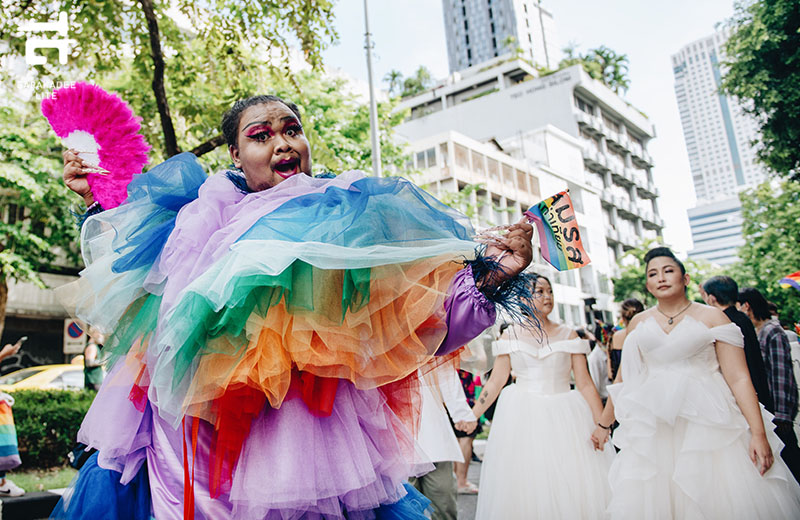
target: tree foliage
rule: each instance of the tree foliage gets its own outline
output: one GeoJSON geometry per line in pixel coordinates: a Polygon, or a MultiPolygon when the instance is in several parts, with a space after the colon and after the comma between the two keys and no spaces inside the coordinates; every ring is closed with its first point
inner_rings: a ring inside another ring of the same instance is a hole
{"type": "Polygon", "coordinates": [[[628,70],[629,61],[627,55],[619,54],[605,46],[591,49],[584,54],[579,53],[576,45],[571,44],[564,49],[565,57],[559,64],[559,69],[580,64],[589,76],[603,83],[617,94],[627,91],[630,85],[628,70]]]}
{"type": "Polygon", "coordinates": [[[298,94],[303,89],[290,64],[293,58],[292,47],[299,47],[305,60],[316,69],[321,63],[321,51],[336,38],[332,25],[332,0],[270,0],[243,2],[233,0],[153,2],[149,0],[106,2],[83,0],[66,0],[60,3],[12,0],[4,2],[0,19],[0,39],[9,42],[11,55],[23,56],[28,35],[19,28],[24,21],[56,21],[59,12],[67,12],[70,23],[68,36],[77,42],[72,48],[67,66],[58,64],[54,51],[47,64],[36,67],[39,77],[55,81],[89,80],[118,92],[144,120],[144,134],[160,155],[153,158],[159,160],[183,150],[191,150],[200,155],[223,143],[218,128],[221,115],[235,100],[259,93],[268,93],[285,84],[292,85],[298,94]]]}
{"type": "Polygon", "coordinates": [[[0,231],[0,335],[2,331],[5,314],[8,281],[29,281],[45,287],[37,272],[57,269],[56,265],[75,265],[77,258],[75,246],[77,242],[77,229],[69,208],[71,199],[61,179],[61,146],[42,117],[30,106],[20,109],[0,106],[0,126],[4,129],[0,136],[0,231]]]}
{"type": "Polygon", "coordinates": [[[383,81],[387,83],[389,92],[391,96],[399,96],[403,98],[413,96],[425,91],[432,86],[434,82],[431,72],[424,66],[420,66],[412,76],[404,78],[401,72],[397,70],[392,70],[384,76],[383,81]]]}
{"type": "Polygon", "coordinates": [[[760,134],[757,150],[759,161],[778,174],[800,181],[800,29],[800,3],[796,0],[761,0],[753,2],[737,2],[734,17],[729,22],[731,33],[725,47],[727,58],[722,90],[742,101],[744,110],[755,117],[760,127],[760,134]]]}
{"type": "Polygon", "coordinates": [[[781,319],[793,322],[800,322],[800,292],[792,288],[781,288],[778,282],[781,278],[800,270],[800,184],[790,181],[785,181],[779,185],[764,183],[753,189],[741,193],[743,225],[742,231],[746,244],[739,249],[740,262],[728,268],[729,275],[736,279],[740,287],[749,286],[757,288],[769,300],[776,304],[781,319]]]}

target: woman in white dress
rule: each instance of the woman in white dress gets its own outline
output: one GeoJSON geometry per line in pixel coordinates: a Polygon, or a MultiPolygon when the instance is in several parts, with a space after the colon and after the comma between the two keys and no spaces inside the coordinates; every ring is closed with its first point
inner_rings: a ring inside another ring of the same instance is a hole
{"type": "Polygon", "coordinates": [[[596,452],[592,444],[591,435],[602,411],[602,404],[587,368],[588,341],[579,339],[574,330],[550,320],[548,316],[553,311],[553,295],[549,279],[539,276],[534,289],[534,307],[544,332],[542,337],[519,327],[511,326],[496,344],[494,368],[472,411],[478,418],[499,395],[482,467],[476,519],[582,519],[603,518],[609,495],[608,472],[614,453],[610,445],[596,452]],[[512,368],[516,376],[516,382],[503,389],[512,368]],[[570,372],[574,374],[577,391],[570,391],[570,372]]]}
{"type": "MultiPolygon", "coordinates": [[[[688,301],[685,290],[690,278],[669,248],[652,249],[645,257],[647,289],[656,297],[658,305],[634,317],[628,328],[621,367],[621,383],[609,386],[610,399],[599,425],[604,426],[611,424],[614,410],[620,426],[614,433],[614,442],[621,450],[614,461],[610,474],[612,497],[608,510],[613,519],[786,519],[800,517],[800,488],[781,459],[773,456],[781,450],[781,442],[772,431],[771,415],[759,405],[747,368],[740,330],[719,309],[688,301]]],[[[592,437],[602,443],[606,431],[599,426],[592,437]]]]}

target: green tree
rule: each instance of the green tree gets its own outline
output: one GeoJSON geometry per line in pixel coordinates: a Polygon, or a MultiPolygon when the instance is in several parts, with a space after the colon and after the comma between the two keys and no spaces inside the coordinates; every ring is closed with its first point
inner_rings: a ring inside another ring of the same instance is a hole
{"type": "Polygon", "coordinates": [[[800,270],[800,183],[785,180],[779,185],[764,183],[753,189],[741,193],[743,225],[742,229],[745,245],[740,248],[739,253],[740,262],[728,268],[729,275],[736,279],[739,285],[755,287],[769,300],[776,304],[781,319],[800,323],[800,292],[792,288],[786,289],[779,286],[779,280],[787,275],[800,270]]]}
{"type": "Polygon", "coordinates": [[[69,210],[70,196],[61,179],[61,145],[50,130],[45,120],[30,105],[21,110],[0,106],[0,125],[4,129],[0,136],[0,236],[0,336],[4,327],[9,281],[29,281],[40,287],[45,287],[38,273],[42,271],[59,271],[59,265],[75,265],[78,261],[75,247],[78,235],[74,220],[69,210]]]}
{"type": "Polygon", "coordinates": [[[425,66],[420,66],[411,77],[407,77],[403,82],[403,89],[401,95],[403,97],[407,97],[416,95],[426,90],[432,86],[433,80],[431,73],[425,66]]]}
{"type": "Polygon", "coordinates": [[[254,94],[272,91],[286,83],[301,93],[302,87],[290,66],[293,46],[299,46],[305,60],[313,67],[321,65],[321,52],[335,37],[331,0],[266,0],[255,2],[228,0],[201,2],[182,0],[155,3],[151,0],[120,2],[99,2],[84,0],[67,0],[58,3],[10,0],[4,2],[0,17],[0,39],[10,43],[10,55],[23,56],[28,35],[19,26],[26,21],[56,21],[59,12],[66,12],[70,21],[70,38],[77,42],[71,52],[68,66],[60,65],[53,52],[47,64],[35,67],[41,80],[59,81],[90,80],[118,92],[144,120],[143,132],[154,148],[155,161],[187,149],[200,156],[224,143],[218,128],[221,115],[234,101],[254,94]]]}
{"type": "Polygon", "coordinates": [[[570,43],[563,51],[565,56],[559,64],[559,70],[579,63],[590,77],[602,82],[617,94],[627,91],[630,85],[628,70],[629,60],[626,54],[619,54],[604,45],[594,49],[590,49],[585,55],[578,52],[576,43],[570,43]]]}
{"type": "Polygon", "coordinates": [[[778,174],[800,182],[800,29],[800,3],[796,0],[760,0],[752,2],[737,2],[734,16],[729,22],[731,33],[725,45],[726,59],[722,90],[742,101],[744,110],[755,117],[760,127],[757,152],[759,161],[778,174]]]}
{"type": "MultiPolygon", "coordinates": [[[[369,105],[349,90],[346,79],[331,77],[312,71],[299,71],[295,77],[304,86],[300,94],[294,92],[292,86],[285,84],[276,86],[275,93],[297,103],[303,117],[303,125],[311,145],[315,172],[326,171],[337,173],[351,169],[361,169],[367,171],[371,169],[372,153],[370,136],[369,105]]],[[[400,174],[405,171],[405,147],[394,138],[393,129],[405,119],[408,111],[394,111],[400,99],[394,98],[378,104],[378,116],[382,166],[387,173],[400,174]]],[[[227,150],[221,148],[215,154],[217,160],[214,166],[221,166],[230,163],[227,150]]]]}
{"type": "Polygon", "coordinates": [[[384,75],[383,81],[388,84],[388,91],[391,96],[395,96],[400,95],[402,91],[403,79],[403,75],[399,70],[393,69],[384,75]]]}

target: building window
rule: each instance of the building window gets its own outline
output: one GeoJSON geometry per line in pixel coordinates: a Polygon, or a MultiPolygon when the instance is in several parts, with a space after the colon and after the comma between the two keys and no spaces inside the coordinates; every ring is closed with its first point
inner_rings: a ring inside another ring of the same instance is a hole
{"type": "Polygon", "coordinates": [[[468,21],[466,20],[464,20],[464,27],[465,31],[468,30],[468,21]]]}
{"type": "Polygon", "coordinates": [[[603,122],[609,127],[616,132],[620,132],[621,129],[620,124],[610,118],[604,113],[603,112],[602,119],[603,117],[603,122]]]}
{"type": "Polygon", "coordinates": [[[494,181],[499,182],[500,181],[499,170],[499,166],[498,161],[487,157],[487,172],[490,179],[494,181]]]}
{"type": "Polygon", "coordinates": [[[495,50],[497,49],[496,37],[492,37],[492,45],[495,50]]]}
{"type": "Polygon", "coordinates": [[[528,191],[526,180],[526,176],[525,172],[520,170],[516,170],[517,184],[518,189],[525,191],[528,191]]]}
{"type": "Polygon", "coordinates": [[[586,101],[580,97],[576,95],[574,98],[577,107],[582,111],[590,115],[594,115],[594,106],[586,101]]]}
{"type": "Polygon", "coordinates": [[[533,196],[537,198],[541,197],[540,187],[538,178],[534,176],[529,176],[529,183],[530,187],[529,191],[533,196]]]}
{"type": "Polygon", "coordinates": [[[469,65],[471,65],[472,54],[470,49],[467,49],[467,57],[469,65]]]}
{"type": "Polygon", "coordinates": [[[509,184],[507,185],[514,186],[513,169],[510,165],[504,164],[502,165],[503,177],[503,182],[509,184]]]}
{"type": "Polygon", "coordinates": [[[455,143],[455,150],[454,148],[455,156],[455,161],[457,166],[463,168],[469,169],[469,158],[467,149],[463,146],[455,143]]]}
{"type": "Polygon", "coordinates": [[[491,21],[493,18],[493,11],[491,7],[489,9],[489,17],[491,21]]]}
{"type": "Polygon", "coordinates": [[[441,160],[441,162],[442,166],[447,167],[448,165],[448,143],[444,142],[446,143],[441,143],[439,146],[439,153],[441,160]]]}
{"type": "Polygon", "coordinates": [[[468,47],[470,42],[469,39],[469,35],[465,35],[466,46],[467,45],[468,47]]]}
{"type": "Polygon", "coordinates": [[[474,151],[472,153],[472,171],[478,174],[482,177],[486,175],[486,171],[484,165],[484,156],[474,151]]]}

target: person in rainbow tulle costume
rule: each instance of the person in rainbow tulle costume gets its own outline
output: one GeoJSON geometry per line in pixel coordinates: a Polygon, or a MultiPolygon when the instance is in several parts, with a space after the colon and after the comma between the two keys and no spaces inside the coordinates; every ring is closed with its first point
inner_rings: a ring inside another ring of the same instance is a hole
{"type": "MultiPolygon", "coordinates": [[[[371,178],[356,170],[323,178],[311,177],[311,151],[296,106],[273,96],[259,96],[236,102],[221,122],[235,168],[207,177],[192,154],[182,153],[132,179],[125,204],[90,216],[82,226],[81,244],[86,266],[79,280],[57,290],[69,313],[111,335],[105,347],[111,369],[80,429],[78,440],[96,449],[54,513],[55,518],[200,518],[213,519],[422,518],[428,500],[406,485],[416,453],[413,434],[418,410],[416,370],[444,361],[495,321],[495,304],[514,305],[510,293],[525,285],[521,273],[531,260],[531,226],[519,224],[477,256],[469,220],[402,178],[371,178]]],[[[66,185],[94,205],[81,160],[73,153],[64,153],[66,185]]]]}

